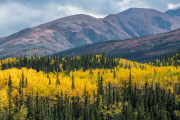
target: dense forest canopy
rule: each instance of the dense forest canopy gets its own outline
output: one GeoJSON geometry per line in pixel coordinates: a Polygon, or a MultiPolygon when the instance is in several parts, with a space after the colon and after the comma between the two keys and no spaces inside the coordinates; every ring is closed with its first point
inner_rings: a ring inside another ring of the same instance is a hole
{"type": "Polygon", "coordinates": [[[115,58],[111,56],[106,57],[105,54],[97,55],[85,54],[80,57],[79,56],[65,57],[63,58],[54,54],[54,57],[39,57],[35,55],[30,58],[26,56],[18,58],[12,57],[14,58],[1,59],[0,64],[1,68],[0,73],[0,119],[5,120],[7,119],[12,120],[20,119],[39,120],[44,120],[48,119],[55,120],[84,120],[98,120],[102,119],[115,120],[124,120],[159,119],[157,120],[166,119],[171,119],[176,120],[180,119],[180,78],[179,55],[175,53],[168,57],[166,55],[163,59],[148,63],[139,63],[135,61],[131,61],[121,58],[115,58]]]}

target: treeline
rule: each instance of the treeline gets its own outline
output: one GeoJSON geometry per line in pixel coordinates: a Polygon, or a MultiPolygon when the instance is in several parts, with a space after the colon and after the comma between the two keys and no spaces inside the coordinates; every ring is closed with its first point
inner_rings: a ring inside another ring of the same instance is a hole
{"type": "MultiPolygon", "coordinates": [[[[99,72],[98,79],[98,84],[97,95],[94,90],[94,94],[91,97],[85,87],[84,91],[84,95],[82,99],[78,96],[70,98],[66,95],[68,94],[61,91],[61,95],[57,95],[52,98],[40,96],[38,93],[32,93],[32,95],[28,95],[26,101],[25,98],[24,89],[27,84],[22,73],[22,81],[18,84],[20,84],[19,94],[21,95],[21,98],[12,99],[12,81],[10,76],[7,84],[9,89],[8,94],[9,101],[6,107],[0,110],[0,120],[17,120],[21,119],[36,120],[106,120],[148,120],[146,119],[155,120],[180,120],[180,102],[178,99],[177,95],[180,95],[180,89],[176,89],[178,90],[177,94],[173,93],[169,90],[163,89],[157,84],[155,86],[151,86],[147,83],[145,83],[143,89],[141,89],[137,86],[132,86],[131,73],[130,74],[128,83],[124,83],[123,87],[119,87],[115,84],[110,83],[103,87],[103,78],[99,72]],[[14,100],[16,109],[12,109],[12,103],[14,100]]],[[[72,78],[72,90],[74,89],[73,84],[73,75],[72,78]]]]}
{"type": "Polygon", "coordinates": [[[65,56],[67,57],[62,58],[62,55],[58,56],[54,53],[55,54],[51,57],[39,57],[36,54],[30,58],[29,58],[26,56],[17,58],[13,61],[2,62],[5,60],[3,58],[1,61],[2,66],[2,70],[11,68],[15,67],[20,69],[23,67],[31,68],[36,70],[39,71],[43,71],[47,73],[50,72],[58,71],[59,72],[63,69],[65,72],[66,70],[68,75],[69,73],[69,72],[74,70],[74,69],[78,70],[82,68],[83,68],[84,71],[90,69],[95,68],[93,69],[100,68],[114,68],[117,64],[114,59],[113,56],[109,56],[106,58],[104,53],[100,55],[92,55],[87,53],[81,55],[83,56],[79,57],[73,55],[70,57],[65,56]],[[62,69],[60,69],[60,64],[62,65],[62,69]]]}
{"type": "Polygon", "coordinates": [[[175,66],[180,66],[180,48],[178,52],[171,52],[173,53],[169,55],[165,54],[163,58],[161,56],[160,60],[157,60],[153,62],[155,66],[172,66],[170,65],[175,66]]]}

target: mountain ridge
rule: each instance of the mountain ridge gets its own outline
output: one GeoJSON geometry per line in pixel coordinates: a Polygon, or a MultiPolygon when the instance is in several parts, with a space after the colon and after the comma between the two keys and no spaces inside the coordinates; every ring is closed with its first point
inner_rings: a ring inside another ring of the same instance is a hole
{"type": "Polygon", "coordinates": [[[87,44],[111,40],[120,40],[139,37],[143,36],[147,36],[170,31],[175,29],[180,28],[180,21],[179,23],[180,18],[174,18],[167,14],[151,9],[136,8],[132,8],[116,14],[111,14],[103,18],[96,18],[92,16],[83,14],[74,15],[65,17],[43,24],[37,26],[33,28],[28,28],[20,31],[7,37],[0,38],[0,48],[1,46],[0,54],[0,58],[11,56],[18,56],[21,54],[30,56],[36,52],[40,56],[62,51],[87,44]]]}
{"type": "Polygon", "coordinates": [[[173,17],[177,16],[180,17],[180,7],[177,7],[179,8],[167,10],[165,13],[166,14],[167,14],[173,17]]]}

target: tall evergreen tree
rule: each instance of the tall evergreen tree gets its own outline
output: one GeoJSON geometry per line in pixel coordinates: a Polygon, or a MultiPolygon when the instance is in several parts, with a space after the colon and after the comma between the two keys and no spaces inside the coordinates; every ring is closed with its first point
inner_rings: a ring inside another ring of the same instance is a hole
{"type": "Polygon", "coordinates": [[[60,82],[58,74],[58,69],[57,72],[57,78],[56,85],[60,85],[60,82]]]}
{"type": "Polygon", "coordinates": [[[12,82],[10,74],[9,76],[8,86],[9,88],[9,114],[8,119],[11,120],[13,119],[12,114],[12,101],[11,103],[12,97],[12,93],[11,95],[12,91],[12,82]]]}
{"type": "Polygon", "coordinates": [[[73,73],[72,76],[72,90],[75,89],[74,78],[73,73]]]}

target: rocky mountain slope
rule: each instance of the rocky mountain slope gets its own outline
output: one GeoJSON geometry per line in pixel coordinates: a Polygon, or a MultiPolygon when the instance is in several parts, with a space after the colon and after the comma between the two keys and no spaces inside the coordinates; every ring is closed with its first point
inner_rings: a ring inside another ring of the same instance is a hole
{"type": "Polygon", "coordinates": [[[174,17],[167,12],[163,13],[152,9],[134,8],[129,9],[117,14],[111,14],[105,17],[100,19],[87,15],[80,14],[66,17],[58,19],[54,21],[44,24],[38,26],[33,28],[29,28],[25,29],[7,37],[0,38],[0,58],[12,56],[24,55],[25,54],[29,56],[35,53],[41,56],[69,49],[87,44],[105,41],[112,40],[120,40],[139,37],[144,36],[153,35],[155,34],[167,32],[175,29],[180,28],[180,17],[174,17]]]}

